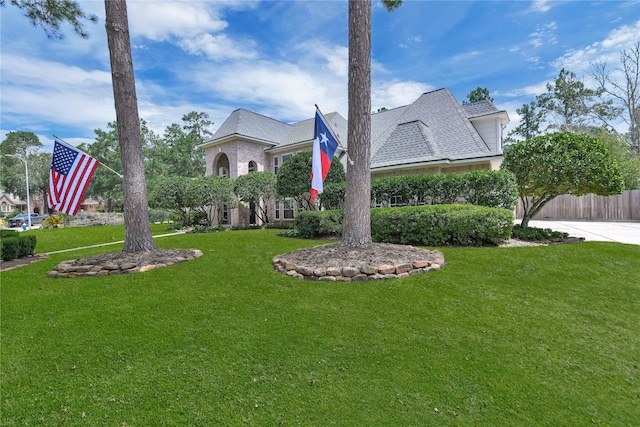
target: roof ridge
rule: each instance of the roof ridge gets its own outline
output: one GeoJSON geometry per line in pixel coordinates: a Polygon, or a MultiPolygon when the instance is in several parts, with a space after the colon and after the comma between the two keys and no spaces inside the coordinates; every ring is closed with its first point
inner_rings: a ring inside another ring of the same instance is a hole
{"type": "Polygon", "coordinates": [[[490,149],[488,145],[480,135],[477,130],[470,121],[468,116],[464,110],[462,105],[457,101],[453,95],[449,90],[445,88],[448,96],[453,100],[454,107],[460,116],[463,120],[462,121],[466,127],[470,130],[471,134],[479,140],[486,149],[490,151],[490,149]]]}

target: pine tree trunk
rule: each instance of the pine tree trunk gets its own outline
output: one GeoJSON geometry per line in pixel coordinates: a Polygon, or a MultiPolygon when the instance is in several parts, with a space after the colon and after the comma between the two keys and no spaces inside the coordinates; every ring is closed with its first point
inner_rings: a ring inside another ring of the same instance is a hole
{"type": "Polygon", "coordinates": [[[111,64],[115,106],[123,174],[123,206],[125,231],[124,252],[150,251],[155,249],[150,228],[144,171],[144,161],[133,69],[127,12],[126,0],[105,0],[106,20],[106,27],[111,64]]]}
{"type": "Polygon", "coordinates": [[[348,100],[348,150],[353,163],[348,165],[347,170],[343,227],[342,246],[359,247],[371,242],[370,208],[371,154],[371,0],[350,0],[348,13],[349,41],[348,100]]]}

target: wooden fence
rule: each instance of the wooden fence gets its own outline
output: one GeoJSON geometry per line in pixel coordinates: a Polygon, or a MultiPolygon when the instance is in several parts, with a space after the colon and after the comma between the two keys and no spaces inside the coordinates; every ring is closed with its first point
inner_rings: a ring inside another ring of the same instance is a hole
{"type": "MultiPolygon", "coordinates": [[[[542,209],[533,219],[540,220],[583,220],[606,221],[640,221],[640,190],[629,190],[619,195],[611,196],[599,196],[592,194],[579,197],[567,195],[558,196],[554,199],[545,205],[542,209]]],[[[523,214],[522,204],[520,200],[516,209],[516,218],[522,218],[523,214]]]]}

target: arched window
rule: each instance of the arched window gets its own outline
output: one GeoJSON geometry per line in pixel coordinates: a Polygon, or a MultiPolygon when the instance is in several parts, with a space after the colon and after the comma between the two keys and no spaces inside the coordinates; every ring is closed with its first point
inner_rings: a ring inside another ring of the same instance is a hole
{"type": "Polygon", "coordinates": [[[248,171],[249,173],[258,171],[257,170],[257,165],[255,161],[250,161],[248,165],[248,171]]]}
{"type": "Polygon", "coordinates": [[[214,173],[218,175],[219,176],[225,177],[229,177],[229,160],[226,154],[222,153],[218,158],[214,165],[214,173]]]}

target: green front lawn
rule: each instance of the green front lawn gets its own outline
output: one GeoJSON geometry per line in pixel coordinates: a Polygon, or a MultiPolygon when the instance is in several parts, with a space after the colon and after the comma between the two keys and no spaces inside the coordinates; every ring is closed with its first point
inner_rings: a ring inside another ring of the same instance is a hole
{"type": "MultiPolygon", "coordinates": [[[[606,243],[584,243],[543,247],[489,248],[442,248],[448,262],[443,270],[400,280],[361,283],[307,282],[279,275],[271,267],[272,256],[322,242],[280,238],[276,229],[173,236],[156,239],[158,248],[200,248],[204,257],[174,266],[139,274],[75,279],[48,279],[45,274],[61,261],[122,248],[118,245],[53,255],[46,260],[1,274],[1,425],[6,426],[280,426],[402,426],[469,425],[503,426],[564,425],[637,425],[640,415],[640,246],[606,243]]],[[[49,252],[66,242],[97,241],[109,226],[53,230],[38,242],[37,252],[49,252]]]]}

